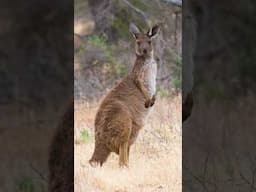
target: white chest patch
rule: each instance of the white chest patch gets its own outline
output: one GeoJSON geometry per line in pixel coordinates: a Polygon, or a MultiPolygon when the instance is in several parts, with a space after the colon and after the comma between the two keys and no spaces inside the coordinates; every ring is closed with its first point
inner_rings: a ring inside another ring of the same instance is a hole
{"type": "Polygon", "coordinates": [[[154,60],[152,56],[151,58],[145,61],[146,62],[145,65],[145,88],[146,86],[151,97],[156,93],[156,84],[157,68],[157,64],[155,60],[154,60]]]}

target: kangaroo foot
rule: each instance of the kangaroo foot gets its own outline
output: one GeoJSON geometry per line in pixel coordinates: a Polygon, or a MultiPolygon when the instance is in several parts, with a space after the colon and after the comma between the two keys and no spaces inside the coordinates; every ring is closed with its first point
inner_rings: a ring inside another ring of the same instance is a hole
{"type": "Polygon", "coordinates": [[[99,160],[89,160],[89,164],[93,167],[95,168],[96,167],[100,165],[101,166],[104,164],[99,160]]]}

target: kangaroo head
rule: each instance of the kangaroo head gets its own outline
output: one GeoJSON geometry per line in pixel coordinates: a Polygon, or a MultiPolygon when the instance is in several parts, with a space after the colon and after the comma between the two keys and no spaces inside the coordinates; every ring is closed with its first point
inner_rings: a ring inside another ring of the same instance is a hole
{"type": "Polygon", "coordinates": [[[151,42],[152,39],[157,36],[157,35],[159,31],[159,26],[157,25],[154,26],[147,31],[147,33],[143,33],[137,28],[135,24],[131,23],[130,26],[130,31],[133,35],[136,41],[135,46],[136,55],[140,56],[149,57],[152,55],[153,49],[151,42]]]}

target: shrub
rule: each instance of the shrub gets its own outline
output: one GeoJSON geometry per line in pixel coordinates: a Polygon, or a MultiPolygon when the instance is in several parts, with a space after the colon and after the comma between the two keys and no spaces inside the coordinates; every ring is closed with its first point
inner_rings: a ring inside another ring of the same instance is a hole
{"type": "Polygon", "coordinates": [[[81,136],[81,142],[85,143],[86,142],[89,140],[89,134],[87,130],[84,129],[80,132],[81,136]]]}

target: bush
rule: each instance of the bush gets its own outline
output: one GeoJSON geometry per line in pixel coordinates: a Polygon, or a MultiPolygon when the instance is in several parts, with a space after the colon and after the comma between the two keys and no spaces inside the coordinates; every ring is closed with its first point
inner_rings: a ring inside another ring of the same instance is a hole
{"type": "Polygon", "coordinates": [[[182,61],[181,57],[177,55],[176,58],[176,60],[173,72],[173,78],[172,83],[173,87],[177,90],[181,90],[182,86],[182,61]]]}
{"type": "Polygon", "coordinates": [[[85,143],[86,142],[89,140],[89,134],[87,130],[84,129],[80,132],[81,136],[81,142],[85,143]]]}
{"type": "Polygon", "coordinates": [[[103,49],[106,49],[107,47],[107,41],[105,37],[97,35],[93,35],[87,38],[87,42],[92,44],[93,45],[97,47],[99,47],[103,49]]]}

